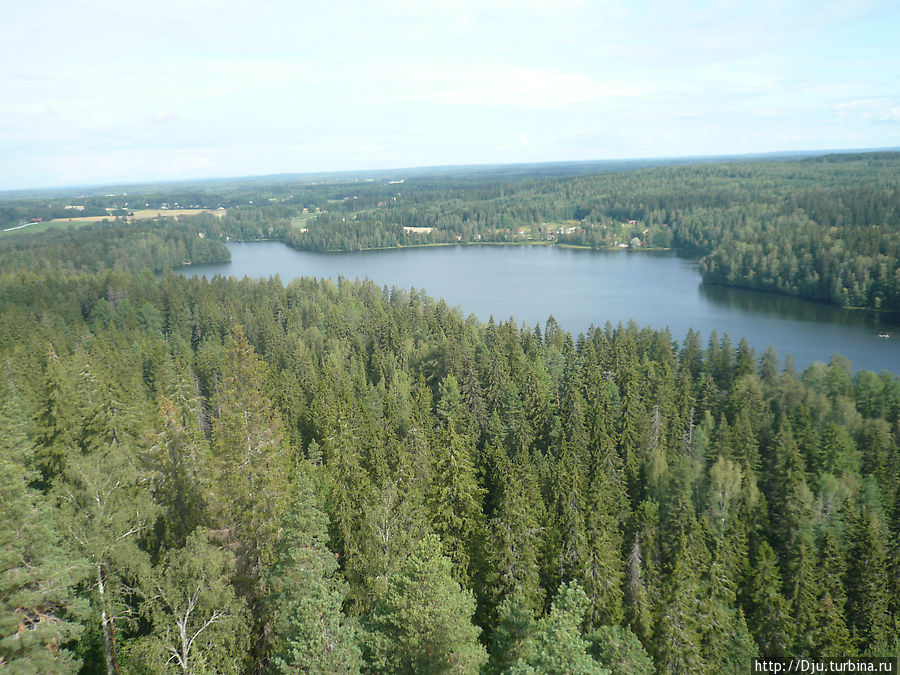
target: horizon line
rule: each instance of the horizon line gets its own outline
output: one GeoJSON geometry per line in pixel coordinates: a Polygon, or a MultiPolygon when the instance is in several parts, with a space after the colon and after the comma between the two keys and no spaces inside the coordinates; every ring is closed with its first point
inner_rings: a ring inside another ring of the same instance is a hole
{"type": "Polygon", "coordinates": [[[793,150],[776,150],[759,152],[688,155],[653,156],[581,160],[554,160],[531,162],[452,164],[437,164],[384,168],[357,168],[333,170],[318,170],[265,174],[209,176],[194,178],[147,179],[136,181],[75,184],[59,184],[50,186],[14,188],[0,191],[0,201],[9,201],[28,198],[28,193],[39,193],[122,188],[175,186],[182,185],[200,185],[214,182],[284,180],[301,178],[354,176],[362,173],[377,174],[396,172],[415,172],[454,169],[482,169],[574,165],[653,162],[697,162],[723,160],[801,158],[845,154],[873,154],[881,152],[900,152],[900,146],[793,150]]]}

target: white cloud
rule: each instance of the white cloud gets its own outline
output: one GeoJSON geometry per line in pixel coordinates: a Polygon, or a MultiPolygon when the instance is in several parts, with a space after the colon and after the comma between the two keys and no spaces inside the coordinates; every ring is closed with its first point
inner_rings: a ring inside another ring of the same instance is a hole
{"type": "Polygon", "coordinates": [[[862,98],[840,101],[833,106],[834,113],[839,117],[852,117],[868,121],[889,122],[900,122],[900,102],[896,99],[884,97],[876,98],[862,98]]]}
{"type": "Polygon", "coordinates": [[[381,2],[263,0],[249,7],[244,0],[159,0],[153,8],[118,0],[32,0],[28,3],[6,2],[0,32],[0,184],[108,181],[172,177],[402,165],[676,154],[775,150],[778,143],[796,148],[900,145],[900,45],[900,6],[891,0],[705,0],[603,0],[385,0],[381,2]]]}

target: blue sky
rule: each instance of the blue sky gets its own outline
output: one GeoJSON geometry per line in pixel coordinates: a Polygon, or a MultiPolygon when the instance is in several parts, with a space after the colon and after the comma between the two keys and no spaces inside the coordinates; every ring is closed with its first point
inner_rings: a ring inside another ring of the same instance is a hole
{"type": "Polygon", "coordinates": [[[0,0],[0,190],[62,185],[433,165],[578,160],[900,146],[900,4],[893,0],[664,1],[540,0],[402,0],[358,1],[109,0],[0,0]]]}

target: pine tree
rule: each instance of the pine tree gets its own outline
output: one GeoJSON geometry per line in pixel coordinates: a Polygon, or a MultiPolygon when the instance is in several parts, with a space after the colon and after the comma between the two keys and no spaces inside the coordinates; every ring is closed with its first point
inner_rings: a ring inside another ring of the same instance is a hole
{"type": "Polygon", "coordinates": [[[284,519],[280,538],[275,548],[275,561],[266,571],[268,593],[266,603],[274,635],[273,666],[277,672],[353,673],[359,671],[361,662],[356,625],[342,614],[342,603],[347,591],[334,556],[328,549],[327,516],[322,510],[314,486],[315,469],[305,463],[299,467],[292,489],[292,500],[284,519]]]}
{"type": "Polygon", "coordinates": [[[582,636],[580,626],[588,606],[588,599],[577,583],[561,585],[548,614],[535,623],[532,637],[525,642],[518,658],[509,669],[510,675],[522,675],[534,673],[568,673],[574,675],[609,675],[609,671],[601,667],[592,657],[588,651],[590,643],[582,636]]]}
{"type": "Polygon", "coordinates": [[[76,673],[80,665],[70,646],[82,633],[86,611],[85,602],[76,596],[75,587],[87,572],[85,561],[68,554],[60,541],[52,509],[45,496],[29,485],[38,477],[30,467],[33,463],[33,449],[28,439],[22,402],[17,393],[8,394],[0,409],[0,509],[0,610],[0,662],[13,672],[32,673],[76,673]]]}
{"type": "Polygon", "coordinates": [[[524,605],[518,594],[514,593],[506,597],[497,610],[497,618],[491,639],[489,672],[498,675],[507,673],[513,664],[524,658],[525,651],[535,630],[535,618],[531,610],[524,605]]]}
{"type": "Polygon", "coordinates": [[[630,629],[617,626],[605,625],[590,634],[588,638],[591,644],[590,653],[599,664],[610,671],[611,675],[651,675],[655,672],[654,663],[639,640],[630,629]]]}
{"type": "Polygon", "coordinates": [[[470,622],[476,605],[471,593],[462,589],[452,576],[452,563],[441,551],[441,543],[437,536],[429,535],[423,539],[398,573],[390,579],[387,590],[370,618],[367,645],[367,659],[374,671],[387,673],[476,673],[487,661],[487,653],[478,640],[479,629],[470,622]]]}

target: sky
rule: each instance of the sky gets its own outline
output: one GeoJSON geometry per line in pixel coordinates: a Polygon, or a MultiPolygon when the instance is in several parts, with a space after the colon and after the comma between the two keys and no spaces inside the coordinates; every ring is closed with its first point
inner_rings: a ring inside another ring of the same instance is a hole
{"type": "Polygon", "coordinates": [[[900,4],[894,0],[755,0],[751,2],[662,0],[240,0],[0,0],[0,189],[441,165],[618,159],[900,146],[900,4]]]}

